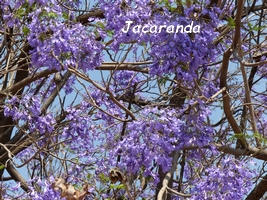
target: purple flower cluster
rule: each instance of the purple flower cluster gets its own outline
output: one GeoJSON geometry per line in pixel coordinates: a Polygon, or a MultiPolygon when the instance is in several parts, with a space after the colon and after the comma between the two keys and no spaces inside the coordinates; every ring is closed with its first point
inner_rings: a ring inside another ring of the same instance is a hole
{"type": "Polygon", "coordinates": [[[193,6],[190,8],[185,9],[183,14],[173,13],[164,7],[158,12],[156,7],[152,9],[148,4],[147,9],[143,9],[143,1],[141,5],[137,0],[134,5],[129,2],[123,9],[120,5],[122,1],[105,1],[100,4],[102,9],[105,13],[107,24],[106,29],[114,31],[114,36],[115,40],[112,45],[114,50],[118,51],[121,43],[136,41],[139,45],[143,42],[150,44],[151,50],[149,53],[153,59],[153,63],[150,71],[152,75],[162,75],[170,72],[178,73],[179,77],[185,77],[186,81],[192,81],[195,75],[195,70],[201,66],[206,64],[208,60],[212,60],[216,54],[216,48],[213,44],[213,41],[217,34],[214,30],[214,28],[219,21],[217,16],[220,14],[220,10],[215,8],[211,10],[203,9],[198,20],[193,17],[187,17],[190,16],[194,16],[193,10],[198,8],[193,6]],[[200,25],[201,29],[200,33],[196,34],[179,33],[171,34],[164,31],[160,33],[143,33],[137,34],[132,32],[131,30],[125,33],[120,30],[124,28],[126,21],[134,21],[133,25],[164,25],[187,25],[194,21],[196,25],[200,25]],[[210,17],[209,23],[206,23],[202,16],[207,15],[210,17]]]}
{"type": "Polygon", "coordinates": [[[78,67],[84,70],[91,70],[100,65],[102,60],[102,45],[95,40],[95,36],[93,32],[89,30],[85,27],[78,23],[71,23],[67,26],[66,21],[62,21],[60,18],[56,19],[49,16],[49,13],[56,13],[55,11],[45,7],[37,9],[32,15],[33,19],[29,26],[30,32],[28,36],[28,40],[30,45],[36,48],[31,52],[32,56],[32,63],[34,67],[38,68],[42,67],[55,68],[58,70],[62,69],[66,69],[71,66],[72,67],[78,67]]]}
{"type": "MultiPolygon", "coordinates": [[[[71,66],[76,68],[77,66],[81,69],[86,70],[91,70],[100,65],[103,58],[102,50],[103,48],[101,43],[95,40],[96,35],[94,30],[86,28],[87,27],[69,20],[69,18],[73,17],[73,13],[67,10],[55,1],[54,0],[48,1],[33,1],[27,2],[23,0],[19,0],[13,7],[18,10],[8,13],[8,3],[1,5],[2,9],[5,11],[4,15],[4,19],[10,27],[17,25],[21,29],[29,43],[33,49],[31,52],[32,67],[39,69],[44,67],[59,70],[66,69],[71,66]],[[25,27],[19,26],[24,15],[27,15],[29,23],[25,27]],[[13,13],[17,11],[17,15],[13,13]]],[[[75,6],[79,5],[78,1],[70,2],[68,6],[75,6]]]]}
{"type": "MultiPolygon", "coordinates": [[[[16,191],[18,195],[14,198],[23,199],[29,199],[29,198],[33,200],[46,200],[50,199],[59,200],[65,200],[65,198],[61,198],[60,193],[59,191],[55,191],[52,187],[51,185],[54,180],[54,178],[52,177],[50,177],[49,181],[47,180],[42,181],[36,177],[36,178],[29,180],[28,183],[30,187],[30,192],[26,194],[25,193],[19,194],[19,191],[20,183],[17,184],[12,186],[13,185],[5,185],[13,190],[14,193],[16,191]],[[35,187],[39,187],[39,192],[37,192],[37,188],[35,187]],[[30,186],[33,185],[35,186],[30,186]]],[[[5,199],[8,200],[14,199],[9,196],[10,195],[3,193],[6,194],[2,197],[5,199]]]]}
{"type": "Polygon", "coordinates": [[[42,135],[46,133],[50,133],[54,130],[55,120],[52,114],[50,113],[45,114],[47,115],[42,115],[41,112],[41,100],[40,96],[29,96],[25,95],[22,99],[18,99],[15,95],[9,100],[6,103],[4,107],[4,112],[5,116],[12,116],[13,120],[17,120],[15,121],[21,120],[21,122],[27,122],[29,126],[29,132],[33,132],[37,131],[38,132],[42,135]]]}
{"type": "Polygon", "coordinates": [[[223,199],[227,200],[236,199],[243,199],[245,194],[249,192],[252,186],[252,181],[251,183],[252,178],[255,174],[255,172],[248,168],[248,164],[241,161],[234,160],[231,156],[223,159],[218,165],[207,168],[204,169],[203,176],[196,184],[192,190],[195,195],[191,198],[192,200],[213,199],[223,199]]]}

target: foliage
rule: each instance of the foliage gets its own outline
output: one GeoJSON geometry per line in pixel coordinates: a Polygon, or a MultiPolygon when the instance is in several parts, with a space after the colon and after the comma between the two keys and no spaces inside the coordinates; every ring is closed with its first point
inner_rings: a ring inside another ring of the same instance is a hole
{"type": "Polygon", "coordinates": [[[53,0],[0,0],[0,62],[1,66],[0,113],[0,168],[1,186],[0,199],[65,199],[69,200],[96,199],[198,199],[255,199],[263,197],[267,190],[264,184],[267,157],[266,144],[266,129],[267,125],[265,103],[267,99],[266,74],[266,28],[263,23],[266,19],[266,4],[257,1],[231,0],[222,1],[210,0],[201,1],[189,0],[184,1],[158,0],[101,0],[97,1],[77,0],[63,1],[53,0]],[[127,33],[122,31],[127,21],[132,21],[131,27],[138,26],[186,26],[192,22],[202,30],[198,33],[184,32],[169,33],[166,27],[157,32],[144,32],[136,33],[130,28],[127,33]]]}

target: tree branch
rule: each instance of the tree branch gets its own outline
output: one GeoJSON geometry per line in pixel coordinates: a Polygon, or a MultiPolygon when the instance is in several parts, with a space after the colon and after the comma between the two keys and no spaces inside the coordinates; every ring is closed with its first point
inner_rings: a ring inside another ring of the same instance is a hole
{"type": "Polygon", "coordinates": [[[21,183],[21,187],[24,191],[29,192],[30,192],[30,188],[28,186],[27,182],[21,175],[13,166],[10,162],[10,160],[7,164],[7,168],[6,168],[11,177],[16,181],[19,181],[21,183]]]}
{"type": "Polygon", "coordinates": [[[172,166],[169,172],[166,174],[164,179],[162,183],[162,187],[159,192],[157,198],[157,200],[165,200],[167,196],[166,193],[166,191],[168,187],[168,185],[172,178],[172,174],[173,174],[177,167],[178,162],[179,152],[177,151],[175,151],[174,154],[172,161],[172,166]]]}
{"type": "Polygon", "coordinates": [[[245,200],[258,200],[262,198],[265,193],[266,193],[267,189],[266,184],[267,186],[267,175],[265,175],[259,183],[259,184],[254,187],[254,188],[250,193],[245,200]]]}
{"type": "MultiPolygon", "coordinates": [[[[256,148],[249,146],[248,145],[247,149],[238,149],[234,148],[224,145],[216,143],[212,144],[212,145],[216,146],[218,151],[236,156],[247,156],[259,159],[260,160],[267,161],[267,150],[263,149],[256,148]]],[[[182,148],[185,150],[191,150],[203,148],[210,148],[209,144],[208,146],[201,147],[195,146],[189,146],[182,148]]]]}
{"type": "MultiPolygon", "coordinates": [[[[229,95],[227,91],[227,75],[229,62],[229,59],[232,53],[232,49],[229,48],[224,54],[223,57],[223,61],[221,69],[220,83],[220,87],[221,89],[226,88],[226,90],[224,90],[222,91],[223,97],[223,106],[225,115],[227,119],[235,134],[238,134],[242,133],[242,132],[234,117],[233,117],[230,105],[230,100],[231,102],[229,95]]],[[[238,140],[242,146],[242,148],[246,148],[247,145],[244,136],[243,138],[238,140]]]]}

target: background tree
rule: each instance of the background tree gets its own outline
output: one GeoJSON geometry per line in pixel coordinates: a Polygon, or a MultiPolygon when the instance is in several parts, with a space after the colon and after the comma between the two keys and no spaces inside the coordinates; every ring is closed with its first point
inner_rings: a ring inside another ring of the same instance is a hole
{"type": "Polygon", "coordinates": [[[108,1],[20,0],[0,1],[1,34],[0,41],[1,86],[0,97],[0,168],[1,186],[0,199],[149,199],[260,199],[266,192],[266,162],[267,158],[266,143],[266,89],[266,14],[267,2],[252,0],[173,1],[121,0],[108,1]],[[167,26],[187,25],[193,22],[201,27],[200,33],[177,32],[173,33],[163,28],[161,32],[147,33],[122,32],[126,21],[133,21],[132,25],[167,26]]]}

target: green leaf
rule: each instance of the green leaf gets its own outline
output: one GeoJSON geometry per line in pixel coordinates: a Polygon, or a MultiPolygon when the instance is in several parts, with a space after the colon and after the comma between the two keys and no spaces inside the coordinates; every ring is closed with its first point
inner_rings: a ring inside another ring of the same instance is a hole
{"type": "Polygon", "coordinates": [[[49,18],[56,18],[58,15],[57,14],[53,12],[49,12],[48,15],[49,18]]]}
{"type": "Polygon", "coordinates": [[[87,179],[89,179],[89,181],[92,177],[92,174],[88,173],[87,175],[87,179]]]}
{"type": "Polygon", "coordinates": [[[62,16],[66,21],[69,17],[69,16],[67,12],[63,12],[62,16]]]}
{"type": "Polygon", "coordinates": [[[252,27],[252,30],[255,31],[259,31],[264,29],[266,27],[264,26],[256,26],[256,25],[252,27]]]}
{"type": "Polygon", "coordinates": [[[54,12],[47,12],[47,11],[43,9],[41,13],[40,11],[40,14],[38,16],[39,19],[41,19],[45,17],[52,18],[52,19],[58,17],[58,16],[59,15],[54,12]]]}
{"type": "Polygon", "coordinates": [[[25,36],[28,36],[29,32],[30,34],[30,29],[26,26],[24,26],[22,30],[25,36]]]}
{"type": "Polygon", "coordinates": [[[234,136],[234,138],[241,139],[244,137],[243,133],[235,133],[234,136]]]}
{"type": "Polygon", "coordinates": [[[29,14],[34,8],[33,4],[30,8],[28,2],[27,2],[22,5],[21,6],[15,13],[15,17],[19,18],[20,19],[21,19],[29,14]]]}
{"type": "Polygon", "coordinates": [[[160,2],[160,5],[162,5],[166,7],[170,12],[172,12],[176,10],[176,7],[172,6],[170,2],[168,1],[170,0],[162,0],[164,1],[160,2]]]}
{"type": "Polygon", "coordinates": [[[106,28],[105,27],[105,25],[101,22],[100,21],[95,24],[102,29],[106,28]]]}
{"type": "Polygon", "coordinates": [[[112,184],[111,183],[110,188],[115,189],[125,189],[125,188],[124,184],[122,184],[116,185],[112,184]]]}
{"type": "Polygon", "coordinates": [[[72,54],[70,53],[72,52],[64,52],[60,54],[60,58],[63,60],[68,59],[70,59],[72,54]]]}
{"type": "Polygon", "coordinates": [[[0,166],[0,170],[4,169],[5,167],[2,163],[0,166]]]}
{"type": "Polygon", "coordinates": [[[107,33],[109,37],[112,37],[114,35],[114,31],[112,30],[107,30],[107,33]]]}
{"type": "Polygon", "coordinates": [[[228,21],[228,25],[232,28],[235,28],[235,20],[231,17],[230,17],[226,20],[228,21]]]}
{"type": "Polygon", "coordinates": [[[159,85],[164,85],[165,87],[166,82],[167,82],[169,77],[168,76],[164,76],[158,80],[159,85]]]}
{"type": "Polygon", "coordinates": [[[248,23],[249,30],[252,30],[253,28],[253,24],[249,22],[248,23]]]}
{"type": "Polygon", "coordinates": [[[181,64],[181,69],[184,71],[188,71],[189,70],[189,66],[184,63],[181,64]]]}
{"type": "Polygon", "coordinates": [[[103,173],[99,174],[100,181],[104,183],[107,183],[109,180],[110,179],[106,176],[104,175],[106,174],[103,173]]]}
{"type": "Polygon", "coordinates": [[[20,19],[24,16],[26,12],[25,13],[25,8],[22,7],[16,11],[15,16],[16,17],[20,19]]]}
{"type": "Polygon", "coordinates": [[[248,26],[250,31],[258,31],[263,29],[264,27],[265,29],[265,26],[261,26],[253,25],[252,23],[248,22],[248,26]]]}
{"type": "Polygon", "coordinates": [[[253,133],[253,137],[258,138],[259,142],[264,143],[262,144],[266,145],[267,141],[265,137],[263,137],[260,133],[256,132],[257,133],[253,133]]]}

